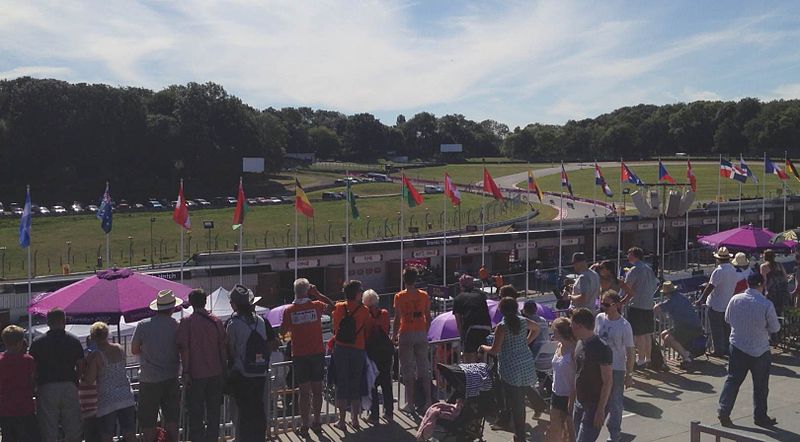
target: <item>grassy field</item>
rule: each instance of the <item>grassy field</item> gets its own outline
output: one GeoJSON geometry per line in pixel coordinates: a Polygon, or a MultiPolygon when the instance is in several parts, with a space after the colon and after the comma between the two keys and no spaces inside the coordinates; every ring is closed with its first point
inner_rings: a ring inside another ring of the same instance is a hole
{"type": "MultiPolygon", "coordinates": [[[[60,273],[62,264],[69,260],[73,272],[95,269],[97,255],[105,257],[105,242],[99,220],[90,215],[80,216],[34,217],[32,229],[32,253],[35,258],[35,274],[42,275],[60,273]]],[[[179,228],[171,221],[171,210],[158,213],[115,213],[111,235],[111,261],[115,266],[146,265],[150,263],[150,241],[151,217],[156,218],[152,224],[153,254],[155,263],[176,261],[178,256],[179,228]]],[[[294,242],[293,227],[295,212],[292,204],[251,207],[246,216],[244,235],[245,249],[292,246],[294,242]]],[[[400,196],[359,198],[357,202],[361,217],[351,223],[351,235],[354,241],[380,238],[388,226],[387,235],[397,235],[398,213],[400,209],[400,196]]],[[[341,201],[318,201],[321,192],[309,192],[315,211],[314,220],[299,216],[300,245],[341,242],[344,229],[345,202],[341,201]]],[[[217,250],[233,250],[234,243],[238,242],[238,231],[231,230],[232,208],[195,210],[190,213],[195,228],[185,239],[186,248],[193,253],[206,251],[208,247],[208,232],[201,227],[204,220],[214,221],[215,227],[211,232],[211,248],[217,250]]],[[[25,251],[18,246],[19,219],[9,217],[0,220],[0,262],[6,279],[25,277],[27,271],[24,267],[25,251]]],[[[433,230],[440,230],[444,194],[426,195],[424,205],[411,209],[405,208],[405,224],[418,226],[421,232],[427,232],[427,222],[432,223],[433,230]]],[[[510,205],[503,211],[497,203],[490,203],[487,207],[488,222],[510,218],[524,214],[527,208],[525,204],[510,205]]],[[[475,195],[462,193],[462,226],[469,222],[477,224],[481,198],[475,195]]],[[[400,192],[397,184],[371,183],[354,185],[354,192],[360,196],[381,195],[400,192]]],[[[535,205],[541,212],[539,219],[552,219],[555,215],[555,209],[535,205]]],[[[456,208],[448,207],[448,225],[452,228],[456,219],[456,208]]]]}
{"type": "MultiPolygon", "coordinates": [[[[444,166],[430,167],[415,169],[410,169],[405,173],[409,176],[414,178],[443,181],[445,172],[448,172],[455,183],[464,184],[474,183],[482,180],[483,174],[483,165],[472,163],[470,164],[459,164],[444,166]]],[[[493,164],[487,161],[486,166],[490,173],[494,178],[517,173],[526,172],[529,166],[525,163],[509,164],[493,164]]],[[[533,170],[550,167],[549,164],[531,164],[530,166],[533,170]]]]}
{"type": "MultiPolygon", "coordinates": [[[[693,169],[697,180],[698,190],[697,201],[712,201],[716,199],[717,193],[719,165],[715,164],[693,164],[693,169]]],[[[592,197],[596,187],[594,180],[594,168],[590,167],[582,170],[567,172],[574,191],[577,196],[592,197]]],[[[642,180],[648,184],[657,183],[658,177],[658,165],[638,165],[631,163],[628,167],[642,180]]],[[[606,180],[614,193],[613,202],[619,201],[619,182],[620,170],[619,166],[600,168],[606,180]]],[[[750,182],[742,186],[743,197],[760,197],[762,190],[761,181],[763,171],[759,170],[751,164],[751,168],[759,179],[759,184],[755,185],[750,182]]],[[[726,200],[739,197],[739,186],[737,181],[722,178],[721,192],[722,198],[726,200]]],[[[685,162],[677,163],[665,163],[665,166],[673,178],[679,183],[687,183],[685,162]]],[[[544,191],[560,192],[560,175],[556,174],[536,179],[544,191]]],[[[773,176],[768,176],[766,184],[767,194],[775,196],[780,187],[779,181],[773,176]]],[[[789,182],[788,186],[796,192],[800,189],[796,182],[789,182]]],[[[597,194],[598,198],[606,199],[601,190],[597,187],[597,194]]],[[[626,183],[625,187],[635,190],[636,186],[626,183]]],[[[517,185],[523,187],[525,181],[517,185]]]]}

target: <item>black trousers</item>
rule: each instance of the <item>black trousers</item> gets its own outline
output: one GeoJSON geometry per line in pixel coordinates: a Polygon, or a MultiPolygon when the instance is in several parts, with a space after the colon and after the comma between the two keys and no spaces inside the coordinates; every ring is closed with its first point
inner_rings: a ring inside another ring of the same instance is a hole
{"type": "Polygon", "coordinates": [[[381,362],[378,366],[378,370],[379,372],[371,392],[372,398],[372,404],[370,412],[370,416],[378,416],[379,411],[378,394],[378,389],[380,386],[383,397],[384,411],[385,414],[393,414],[394,402],[392,388],[392,378],[391,374],[392,360],[381,362]]]}
{"type": "Polygon", "coordinates": [[[246,377],[240,376],[235,382],[233,389],[233,396],[236,403],[239,415],[238,420],[237,441],[246,442],[263,442],[266,437],[266,419],[264,405],[265,381],[265,377],[246,377]]]}

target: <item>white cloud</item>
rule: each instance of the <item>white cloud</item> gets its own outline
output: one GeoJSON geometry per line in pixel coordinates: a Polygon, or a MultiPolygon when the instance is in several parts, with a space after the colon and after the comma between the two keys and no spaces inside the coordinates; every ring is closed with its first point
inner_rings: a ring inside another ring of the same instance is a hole
{"type": "Polygon", "coordinates": [[[778,87],[773,91],[773,97],[780,99],[796,99],[800,98],[800,83],[793,83],[791,84],[785,84],[778,87]]]}
{"type": "Polygon", "coordinates": [[[41,78],[46,77],[63,77],[67,76],[72,72],[68,67],[45,66],[20,66],[6,71],[0,71],[0,79],[11,79],[25,76],[29,76],[41,78]]]}

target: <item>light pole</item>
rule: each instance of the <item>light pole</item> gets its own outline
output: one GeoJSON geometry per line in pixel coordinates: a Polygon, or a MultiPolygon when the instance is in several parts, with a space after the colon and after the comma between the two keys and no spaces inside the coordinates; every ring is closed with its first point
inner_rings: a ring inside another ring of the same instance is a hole
{"type": "MultiPolygon", "coordinates": [[[[211,237],[212,231],[214,228],[214,221],[212,220],[205,220],[204,219],[203,224],[204,229],[206,229],[207,233],[207,246],[208,252],[210,255],[211,251],[211,237]]],[[[266,235],[265,233],[265,237],[266,239],[266,235]]],[[[265,238],[265,242],[266,244],[266,240],[265,238]]]]}
{"type": "Polygon", "coordinates": [[[150,221],[150,260],[151,268],[154,268],[154,253],[153,228],[156,218],[151,216],[150,221]]]}
{"type": "Polygon", "coordinates": [[[65,242],[65,244],[67,248],[66,257],[67,257],[66,261],[69,266],[71,263],[71,240],[70,242],[69,240],[65,242]]]}
{"type": "Polygon", "coordinates": [[[132,266],[132,262],[133,244],[133,237],[129,235],[127,238],[128,238],[129,242],[129,265],[132,266]]]}
{"type": "Polygon", "coordinates": [[[5,271],[6,273],[5,264],[6,250],[6,246],[0,246],[0,251],[2,251],[2,279],[5,280],[5,271]]]}

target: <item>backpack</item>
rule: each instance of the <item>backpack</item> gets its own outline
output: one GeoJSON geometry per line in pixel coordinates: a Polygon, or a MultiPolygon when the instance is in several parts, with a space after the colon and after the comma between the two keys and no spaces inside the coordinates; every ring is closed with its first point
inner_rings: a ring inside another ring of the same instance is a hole
{"type": "Polygon", "coordinates": [[[377,363],[385,363],[391,360],[394,355],[394,345],[389,337],[379,325],[375,325],[371,334],[366,344],[366,349],[368,357],[377,363]]]}
{"type": "MultiPolygon", "coordinates": [[[[267,372],[271,353],[267,341],[258,331],[258,322],[257,319],[252,327],[248,324],[248,328],[250,328],[250,333],[246,342],[243,363],[243,369],[246,374],[253,374],[262,375],[267,372]]],[[[246,325],[247,322],[242,319],[241,319],[246,325]]]]}
{"type": "Polygon", "coordinates": [[[364,306],[360,305],[351,313],[347,308],[346,303],[343,307],[345,311],[345,315],[340,322],[335,338],[337,342],[348,344],[355,344],[358,335],[361,331],[363,327],[356,330],[356,322],[353,315],[364,306]]]}

